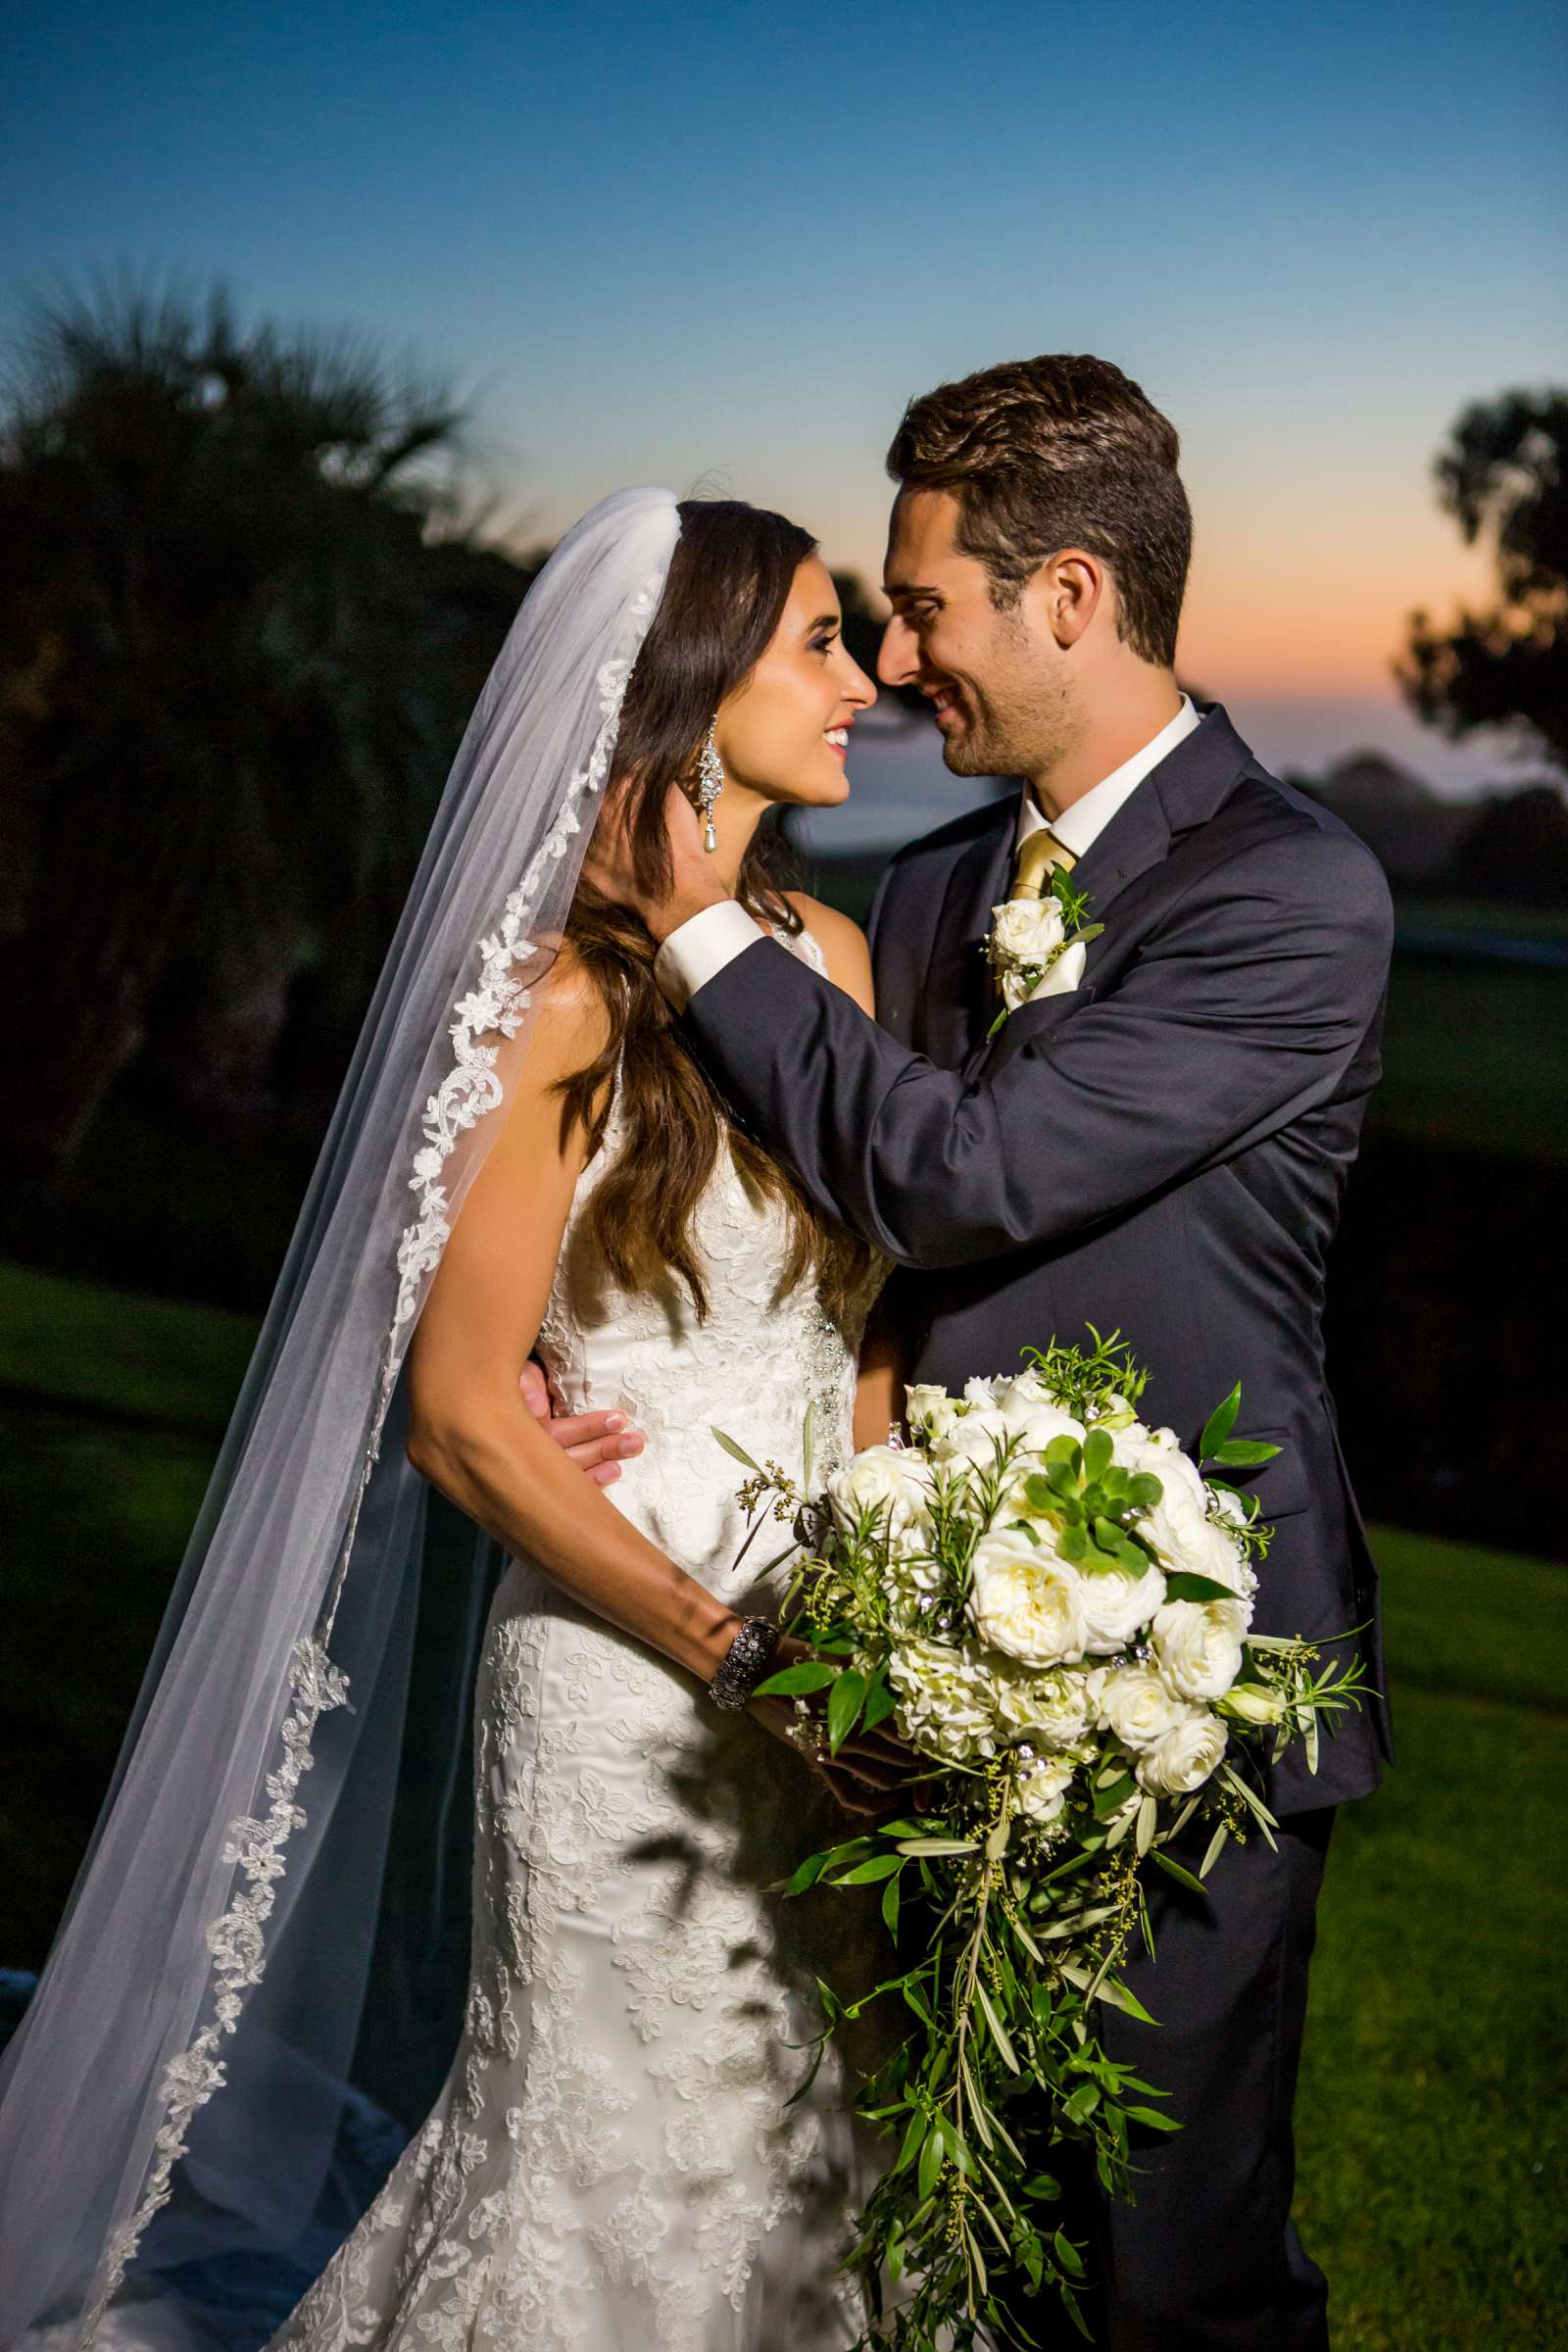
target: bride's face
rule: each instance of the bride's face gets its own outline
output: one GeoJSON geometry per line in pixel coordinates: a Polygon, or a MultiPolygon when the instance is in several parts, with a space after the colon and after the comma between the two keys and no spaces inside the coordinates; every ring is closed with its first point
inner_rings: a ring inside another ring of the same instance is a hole
{"type": "Polygon", "coordinates": [[[847,799],[849,789],[846,761],[850,731],[858,715],[876,700],[876,688],[843,646],[839,601],[826,566],[814,556],[799,565],[779,625],[749,678],[720,704],[714,735],[728,783],[768,803],[830,807],[847,799]]]}

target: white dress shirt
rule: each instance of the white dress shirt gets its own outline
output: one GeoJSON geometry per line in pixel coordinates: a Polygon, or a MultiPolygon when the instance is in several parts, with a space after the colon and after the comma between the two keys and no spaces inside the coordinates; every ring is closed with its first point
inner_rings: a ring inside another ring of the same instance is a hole
{"type": "Polygon", "coordinates": [[[1179,712],[1137,752],[1069,806],[1058,817],[1048,821],[1029,790],[1022,795],[1015,837],[1014,861],[1026,839],[1049,823],[1055,838],[1076,859],[1081,858],[1137,787],[1200,722],[1200,714],[1184,692],[1179,712]]]}
{"type": "MultiPolygon", "coordinates": [[[[699,989],[759,939],[768,936],[735,900],[727,900],[703,910],[673,931],[660,948],[654,965],[657,983],[676,1013],[682,1013],[699,989]]],[[[1050,822],[1056,839],[1079,859],[1142,781],[1200,721],[1200,715],[1184,692],[1179,712],[1144,746],[1050,822]]],[[[1022,796],[1015,839],[1015,855],[1029,835],[1049,822],[1027,789],[1022,796]]]]}

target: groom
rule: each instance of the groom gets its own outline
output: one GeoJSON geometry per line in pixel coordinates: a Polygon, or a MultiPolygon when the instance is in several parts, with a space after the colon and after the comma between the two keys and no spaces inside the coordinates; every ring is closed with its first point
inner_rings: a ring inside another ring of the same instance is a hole
{"type": "MultiPolygon", "coordinates": [[[[638,898],[610,842],[594,845],[597,879],[639,910],[662,945],[657,969],[688,1038],[745,1126],[791,1166],[814,1200],[899,1262],[893,1293],[912,1378],[959,1391],[967,1378],[1014,1369],[1025,1346],[1118,1329],[1152,1372],[1143,1409],[1194,1450],[1207,1412],[1241,1378],[1245,1434],[1282,1447],[1254,1481],[1277,1534],[1261,1571],[1257,1630],[1305,1636],[1339,1658],[1359,1643],[1380,1686],[1377,1586],[1325,1383],[1321,1331],[1325,1257],[1378,1062],[1392,916],[1381,869],[1343,824],[1264,771],[1218,705],[1195,706],[1172,671],[1192,536],[1174,428],[1117,368],[1094,358],[1051,355],[983,371],[913,402],[895,439],[882,679],[928,695],[955,772],[1021,776],[1024,787],[904,850],[885,874],[870,920],[878,1020],[769,939],[715,883],[685,802],[671,796],[672,887],[657,904],[638,898]],[[1023,1005],[990,1036],[998,1005],[981,947],[998,901],[1044,888],[1059,862],[1101,925],[1078,988],[1023,1005]]],[[[1327,2344],[1326,2284],[1292,2227],[1293,2107],[1318,1890],[1335,1804],[1373,1789],[1390,1747],[1382,1699],[1372,1698],[1307,1769],[1298,1744],[1272,1777],[1279,1843],[1228,1847],[1200,1901],[1172,1886],[1157,1908],[1155,1964],[1141,1955],[1127,1973],[1158,2031],[1108,2012],[1105,2042],[1166,2090],[1184,2129],[1142,2152],[1136,2204],[1099,2211],[1100,2340],[1119,2352],[1304,2352],[1327,2344]]]]}

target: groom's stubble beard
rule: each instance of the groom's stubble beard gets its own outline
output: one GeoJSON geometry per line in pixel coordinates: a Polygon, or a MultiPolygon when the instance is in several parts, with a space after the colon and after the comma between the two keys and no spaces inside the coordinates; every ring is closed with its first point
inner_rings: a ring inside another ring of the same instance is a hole
{"type": "Polygon", "coordinates": [[[1018,612],[1001,612],[984,680],[971,675],[953,680],[960,695],[966,723],[957,734],[944,736],[944,761],[954,774],[1037,777],[1048,772],[1061,760],[1079,732],[1067,679],[1059,675],[1018,612]]]}

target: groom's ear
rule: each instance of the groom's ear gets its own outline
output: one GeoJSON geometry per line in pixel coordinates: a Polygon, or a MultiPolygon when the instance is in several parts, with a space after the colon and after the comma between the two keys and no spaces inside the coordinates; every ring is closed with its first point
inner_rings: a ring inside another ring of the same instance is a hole
{"type": "Polygon", "coordinates": [[[1051,634],[1063,651],[1080,642],[1100,613],[1112,614],[1115,591],[1107,567],[1100,558],[1081,548],[1071,547],[1055,552],[1042,564],[1025,587],[1024,600],[1034,623],[1051,634]]]}

